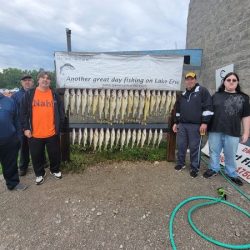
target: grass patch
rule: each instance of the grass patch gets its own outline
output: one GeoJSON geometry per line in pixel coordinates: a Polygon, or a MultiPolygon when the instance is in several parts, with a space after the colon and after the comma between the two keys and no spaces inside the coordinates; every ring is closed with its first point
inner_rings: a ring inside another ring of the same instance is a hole
{"type": "Polygon", "coordinates": [[[111,150],[98,152],[100,151],[93,152],[91,148],[86,149],[81,146],[77,145],[71,145],[71,153],[70,157],[71,161],[62,163],[62,168],[67,172],[79,172],[83,171],[86,167],[94,165],[103,162],[108,162],[131,161],[142,161],[140,160],[149,161],[159,161],[166,160],[166,154],[167,150],[166,149],[167,142],[162,142],[158,148],[154,148],[146,146],[142,148],[138,147],[130,148],[126,148],[122,151],[115,148],[111,150]]]}

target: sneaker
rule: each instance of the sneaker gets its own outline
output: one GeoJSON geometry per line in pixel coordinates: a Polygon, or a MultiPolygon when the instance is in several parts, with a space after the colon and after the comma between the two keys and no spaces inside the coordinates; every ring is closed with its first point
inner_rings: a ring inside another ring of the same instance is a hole
{"type": "Polygon", "coordinates": [[[216,176],[217,175],[217,171],[216,173],[215,171],[211,169],[208,169],[204,172],[203,177],[205,178],[209,178],[213,176],[216,176]]]}
{"type": "Polygon", "coordinates": [[[46,174],[46,171],[45,174],[42,176],[40,176],[36,177],[36,185],[40,185],[44,183],[45,178],[46,174]]]}
{"type": "Polygon", "coordinates": [[[194,178],[198,176],[198,171],[196,170],[191,170],[190,175],[193,179],[194,178]]]}
{"type": "Polygon", "coordinates": [[[20,169],[19,176],[25,176],[27,173],[27,169],[22,169],[21,171],[20,169]]]}
{"type": "Polygon", "coordinates": [[[28,188],[27,187],[25,184],[20,183],[16,185],[13,189],[14,190],[19,191],[23,191],[28,188]]]}
{"type": "Polygon", "coordinates": [[[176,171],[180,171],[186,167],[184,164],[184,166],[178,165],[176,165],[175,168],[176,171]]]}
{"type": "Polygon", "coordinates": [[[61,179],[62,177],[62,173],[59,171],[58,173],[54,173],[50,172],[50,173],[53,177],[57,179],[61,179]]]}
{"type": "Polygon", "coordinates": [[[229,177],[230,180],[236,184],[240,186],[244,185],[243,184],[243,182],[237,177],[229,177]]]}

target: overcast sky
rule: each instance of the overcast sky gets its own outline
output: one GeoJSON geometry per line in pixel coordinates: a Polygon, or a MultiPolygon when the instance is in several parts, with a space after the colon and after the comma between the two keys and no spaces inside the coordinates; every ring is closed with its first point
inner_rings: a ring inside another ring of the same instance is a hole
{"type": "Polygon", "coordinates": [[[189,0],[73,0],[69,1],[57,0],[14,0],[8,1],[4,0],[0,0],[0,69],[11,67],[23,69],[36,69],[43,68],[49,70],[54,70],[54,51],[63,51],[67,50],[65,28],[67,27],[72,30],[72,51],[122,51],[172,49],[185,49],[187,19],[189,0]]]}

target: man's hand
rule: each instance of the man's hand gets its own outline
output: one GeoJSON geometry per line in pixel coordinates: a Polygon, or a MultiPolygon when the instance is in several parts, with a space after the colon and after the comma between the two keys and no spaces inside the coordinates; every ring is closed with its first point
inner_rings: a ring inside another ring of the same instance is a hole
{"type": "Polygon", "coordinates": [[[26,130],[25,129],[24,134],[27,138],[31,138],[32,136],[31,131],[30,130],[26,130]]]}
{"type": "Polygon", "coordinates": [[[246,133],[242,135],[241,139],[241,143],[246,143],[249,137],[250,136],[246,133]]]}
{"type": "Polygon", "coordinates": [[[176,133],[177,133],[178,129],[178,125],[176,124],[174,124],[172,128],[173,132],[176,133]]]}
{"type": "Polygon", "coordinates": [[[202,123],[199,130],[200,131],[200,135],[205,135],[207,131],[207,124],[202,123]]]}

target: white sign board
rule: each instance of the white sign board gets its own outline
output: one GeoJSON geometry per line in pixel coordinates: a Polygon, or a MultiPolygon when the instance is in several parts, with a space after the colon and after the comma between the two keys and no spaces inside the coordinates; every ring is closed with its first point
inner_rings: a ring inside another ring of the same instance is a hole
{"type": "MultiPolygon", "coordinates": [[[[242,144],[239,144],[236,156],[237,168],[237,172],[241,178],[250,183],[250,147],[247,146],[242,144]]],[[[209,150],[208,141],[204,147],[203,146],[202,152],[208,156],[209,156],[209,150]]],[[[224,166],[225,166],[224,159],[224,155],[225,154],[221,153],[220,164],[224,166]]]]}
{"type": "Polygon", "coordinates": [[[222,80],[225,76],[227,73],[234,72],[234,64],[229,64],[231,65],[228,65],[216,70],[216,90],[218,89],[222,82],[222,80]]]}
{"type": "Polygon", "coordinates": [[[96,53],[91,54],[83,53],[78,53],[56,52],[55,57],[57,84],[59,88],[100,88],[119,89],[145,89],[168,90],[180,90],[181,86],[183,64],[184,56],[162,56],[140,55],[115,55],[96,53]]]}

